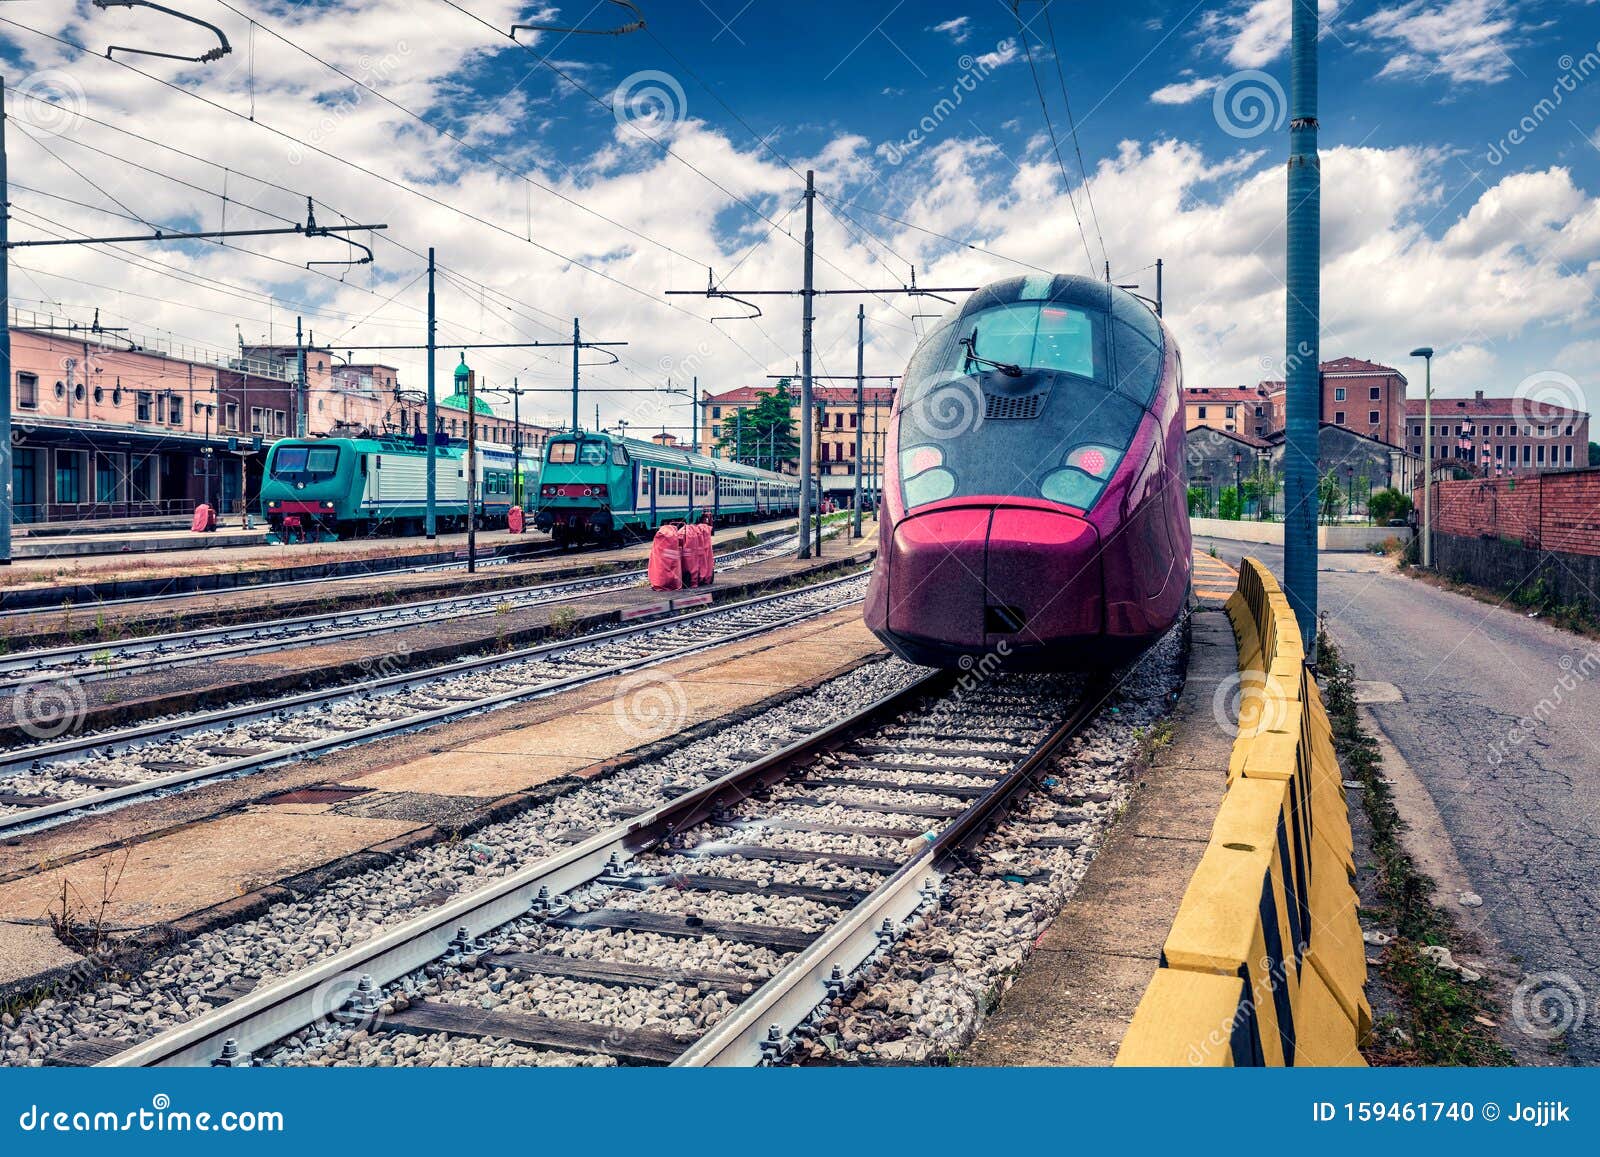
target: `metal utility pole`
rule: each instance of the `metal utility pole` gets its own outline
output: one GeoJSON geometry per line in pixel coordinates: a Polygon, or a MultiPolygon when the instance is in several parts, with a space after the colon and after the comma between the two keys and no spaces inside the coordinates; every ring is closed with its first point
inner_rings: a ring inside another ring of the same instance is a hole
{"type": "Polygon", "coordinates": [[[1425,364],[1425,380],[1423,442],[1423,487],[1420,531],[1421,535],[1420,556],[1423,568],[1431,568],[1431,528],[1432,436],[1433,430],[1431,419],[1431,361],[1434,351],[1432,347],[1420,347],[1411,351],[1411,356],[1424,358],[1425,364]]]}
{"type": "Polygon", "coordinates": [[[519,404],[521,391],[519,387],[518,378],[514,376],[512,389],[513,405],[513,476],[515,480],[513,497],[515,505],[521,506],[523,499],[523,482],[521,458],[522,448],[519,404]]]}
{"type": "Polygon", "coordinates": [[[1306,655],[1314,655],[1318,610],[1317,569],[1318,463],[1320,405],[1320,164],[1318,154],[1317,59],[1318,0],[1292,0],[1290,140],[1287,187],[1285,544],[1284,591],[1299,623],[1306,655]]]}
{"type": "Polygon", "coordinates": [[[297,316],[296,335],[296,418],[295,429],[297,438],[303,439],[308,436],[307,374],[307,358],[302,325],[303,319],[297,316]]]}
{"type": "Polygon", "coordinates": [[[426,344],[427,375],[426,414],[426,463],[425,536],[430,541],[436,538],[437,520],[436,516],[437,458],[436,434],[437,426],[436,391],[436,342],[437,328],[435,282],[436,267],[434,246],[428,249],[426,344]]]}
{"type": "MultiPolygon", "coordinates": [[[[699,400],[698,379],[697,375],[692,377],[692,381],[690,397],[691,413],[692,449],[694,453],[699,453],[700,435],[699,400]]],[[[709,456],[711,448],[707,447],[707,455],[709,456]]]]}
{"type": "Polygon", "coordinates": [[[800,462],[800,483],[798,521],[799,541],[798,558],[803,560],[812,557],[808,524],[813,496],[811,492],[811,443],[813,391],[812,369],[814,310],[814,207],[815,195],[814,172],[808,169],[806,175],[803,280],[802,375],[800,462]]]}
{"type": "Polygon", "coordinates": [[[457,380],[463,379],[467,398],[467,437],[466,470],[468,519],[467,530],[467,571],[470,575],[476,572],[476,527],[479,511],[476,462],[476,419],[474,375],[466,365],[463,351],[460,366],[456,372],[457,380]]]}
{"type": "Polygon", "coordinates": [[[822,554],[825,485],[824,481],[826,448],[826,401],[819,401],[816,406],[817,434],[815,510],[815,554],[820,558],[822,554]]]}
{"type": "Polygon", "coordinates": [[[1156,285],[1156,300],[1155,311],[1158,317],[1163,316],[1163,273],[1164,263],[1163,259],[1158,258],[1155,263],[1156,285]]]}
{"type": "Polygon", "coordinates": [[[573,324],[572,355],[572,430],[575,435],[579,430],[579,362],[581,347],[579,319],[575,317],[573,324]]]}
{"type": "Polygon", "coordinates": [[[0,566],[10,566],[12,553],[13,487],[12,391],[11,348],[9,316],[9,191],[6,158],[6,119],[4,107],[4,78],[0,76],[0,468],[3,472],[3,500],[0,504],[0,566]]]}
{"type": "Polygon", "coordinates": [[[862,472],[863,468],[862,445],[864,418],[864,303],[858,306],[858,335],[856,393],[855,482],[853,512],[853,538],[862,537],[862,472]]]}

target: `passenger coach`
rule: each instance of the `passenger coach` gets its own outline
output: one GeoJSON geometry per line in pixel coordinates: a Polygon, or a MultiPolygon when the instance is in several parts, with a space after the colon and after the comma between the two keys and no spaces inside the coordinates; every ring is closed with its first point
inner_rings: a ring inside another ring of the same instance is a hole
{"type": "Polygon", "coordinates": [[[557,545],[616,541],[626,532],[646,534],[669,521],[697,521],[709,512],[717,523],[745,521],[796,513],[800,489],[796,478],[726,460],[603,433],[568,433],[550,437],[541,469],[535,527],[551,534],[557,545]]]}

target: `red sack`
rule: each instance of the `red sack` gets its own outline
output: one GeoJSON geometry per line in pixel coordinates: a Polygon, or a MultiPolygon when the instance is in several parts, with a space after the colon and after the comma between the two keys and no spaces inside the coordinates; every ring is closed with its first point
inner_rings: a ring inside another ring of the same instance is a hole
{"type": "Polygon", "coordinates": [[[508,532],[512,534],[522,534],[524,529],[524,513],[521,507],[513,506],[508,513],[508,532]]]}
{"type": "Polygon", "coordinates": [[[678,527],[668,524],[659,528],[653,540],[647,571],[648,582],[653,590],[662,591],[680,590],[683,585],[684,545],[682,536],[678,527]]]}
{"type": "Polygon", "coordinates": [[[713,536],[713,527],[708,523],[702,523],[700,527],[703,541],[703,568],[702,585],[713,585],[715,578],[715,566],[713,536]]]}
{"type": "Polygon", "coordinates": [[[687,524],[683,530],[685,587],[697,587],[703,584],[703,550],[701,542],[701,527],[697,524],[687,524]]]}
{"type": "Polygon", "coordinates": [[[211,532],[216,529],[216,515],[214,509],[206,504],[200,504],[195,509],[191,525],[191,531],[196,533],[211,532]]]}

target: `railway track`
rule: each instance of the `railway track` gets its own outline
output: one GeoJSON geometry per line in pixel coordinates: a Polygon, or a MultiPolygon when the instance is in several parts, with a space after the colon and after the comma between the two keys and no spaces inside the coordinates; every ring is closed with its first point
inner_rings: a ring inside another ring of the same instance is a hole
{"type": "Polygon", "coordinates": [[[418,671],[373,677],[365,682],[66,738],[0,753],[0,834],[13,833],[219,777],[244,775],[281,762],[422,728],[619,675],[797,623],[862,599],[866,575],[857,573],[784,592],[515,651],[474,657],[418,671]]]}
{"type": "MultiPolygon", "coordinates": [[[[388,632],[445,618],[462,619],[579,599],[592,593],[634,585],[646,576],[645,568],[462,596],[429,599],[368,610],[321,613],[115,641],[36,650],[0,656],[0,693],[28,688],[39,682],[66,677],[88,682],[199,662],[282,650],[312,642],[322,644],[388,632]]],[[[729,552],[717,558],[719,570],[732,570],[791,550],[795,540],[791,538],[729,552]]]]}
{"type": "Polygon", "coordinates": [[[539,1063],[556,1054],[589,1062],[718,1066],[779,1063],[917,920],[939,905],[944,878],[1038,777],[1057,748],[1094,718],[1102,689],[1043,677],[1006,676],[970,687],[937,672],[777,751],[290,975],[267,980],[209,1012],[99,1061],[110,1067],[226,1064],[422,1063],[416,1040],[485,1041],[514,1063],[539,1063]]]}

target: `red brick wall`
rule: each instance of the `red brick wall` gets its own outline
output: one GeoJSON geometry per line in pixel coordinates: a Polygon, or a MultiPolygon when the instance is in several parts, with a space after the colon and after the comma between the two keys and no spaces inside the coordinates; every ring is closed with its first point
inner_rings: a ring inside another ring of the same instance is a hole
{"type": "Polygon", "coordinates": [[[1518,540],[1526,546],[1562,552],[1600,556],[1600,468],[1512,478],[1440,482],[1434,492],[1433,524],[1436,532],[1470,537],[1502,537],[1518,540]]]}

